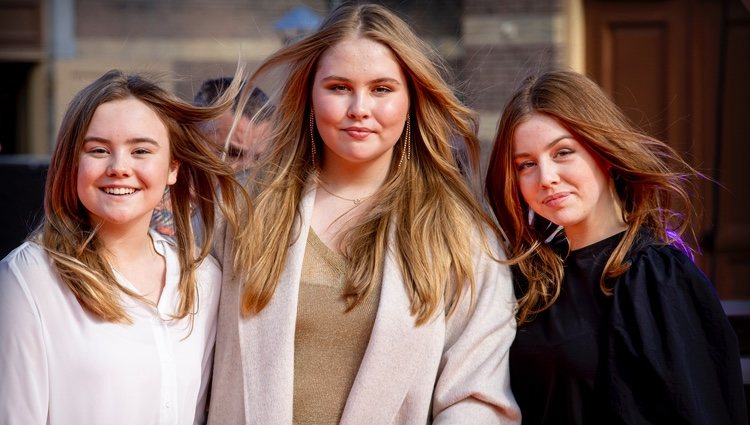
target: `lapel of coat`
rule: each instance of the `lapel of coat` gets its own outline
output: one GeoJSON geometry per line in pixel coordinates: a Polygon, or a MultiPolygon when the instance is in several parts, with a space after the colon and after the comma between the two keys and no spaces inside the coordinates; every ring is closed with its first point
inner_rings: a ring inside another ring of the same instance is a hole
{"type": "MultiPolygon", "coordinates": [[[[410,312],[410,300],[405,288],[401,272],[390,248],[384,263],[381,296],[375,321],[368,345],[348,398],[340,424],[349,424],[376,423],[381,424],[392,423],[423,364],[431,362],[432,358],[441,354],[445,322],[442,317],[434,319],[419,327],[415,326],[415,318],[410,312]]],[[[392,230],[389,235],[389,241],[394,240],[394,235],[392,230]]]]}
{"type": "Polygon", "coordinates": [[[273,424],[292,424],[293,406],[294,344],[299,284],[313,203],[315,198],[315,191],[307,188],[303,194],[301,202],[301,222],[296,223],[299,235],[290,248],[285,266],[274,294],[270,302],[258,315],[240,321],[240,332],[243,369],[245,373],[245,415],[252,423],[273,424]]]}

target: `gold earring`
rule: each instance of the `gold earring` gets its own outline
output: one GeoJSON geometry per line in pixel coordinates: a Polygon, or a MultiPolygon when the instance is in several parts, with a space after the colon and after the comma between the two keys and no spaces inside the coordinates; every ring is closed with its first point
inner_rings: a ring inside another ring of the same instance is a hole
{"type": "Polygon", "coordinates": [[[311,140],[311,153],[313,168],[317,170],[317,155],[315,139],[314,122],[314,112],[311,106],[309,117],[309,125],[311,140]]]}
{"type": "Polygon", "coordinates": [[[399,161],[397,169],[399,170],[404,162],[405,158],[406,158],[407,163],[410,159],[411,143],[411,137],[410,120],[411,119],[407,118],[404,138],[403,140],[403,144],[401,157],[399,161]]]}

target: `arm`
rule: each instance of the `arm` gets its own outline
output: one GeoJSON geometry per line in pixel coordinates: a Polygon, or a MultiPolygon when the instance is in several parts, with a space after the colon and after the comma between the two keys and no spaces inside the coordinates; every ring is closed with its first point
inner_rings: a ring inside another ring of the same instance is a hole
{"type": "Polygon", "coordinates": [[[0,424],[47,424],[49,397],[49,391],[46,354],[40,316],[21,270],[25,270],[17,259],[22,253],[12,254],[0,263],[0,353],[0,424]]]}
{"type": "Polygon", "coordinates": [[[628,272],[616,282],[610,330],[608,337],[607,373],[604,388],[610,388],[609,398],[618,416],[626,423],[742,424],[747,423],[737,339],[718,301],[711,284],[689,258],[671,247],[648,248],[633,264],[628,272]]]}
{"type": "Polygon", "coordinates": [[[470,307],[470,296],[466,292],[458,309],[447,321],[447,338],[433,397],[434,424],[470,423],[474,425],[483,424],[520,424],[521,415],[510,388],[509,371],[509,348],[515,336],[516,326],[514,314],[515,305],[509,268],[493,260],[483,253],[475,264],[475,305],[470,307]]]}

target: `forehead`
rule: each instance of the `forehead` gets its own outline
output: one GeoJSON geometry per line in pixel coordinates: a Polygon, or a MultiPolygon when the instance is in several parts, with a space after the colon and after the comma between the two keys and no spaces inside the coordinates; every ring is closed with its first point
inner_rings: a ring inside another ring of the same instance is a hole
{"type": "Polygon", "coordinates": [[[96,108],[86,131],[87,135],[113,139],[120,137],[126,138],[149,137],[155,140],[168,140],[168,130],[160,115],[144,102],[132,97],[123,99],[113,100],[101,104],[96,108]]]}
{"type": "Polygon", "coordinates": [[[345,77],[349,79],[362,76],[381,78],[385,77],[397,79],[403,81],[404,77],[403,71],[393,51],[386,45],[368,38],[358,37],[344,39],[331,46],[322,54],[318,64],[316,74],[320,77],[325,78],[331,75],[345,77]]]}
{"type": "Polygon", "coordinates": [[[513,132],[512,143],[515,150],[524,149],[530,146],[546,146],[551,143],[562,138],[574,140],[572,134],[559,122],[554,118],[545,114],[533,113],[518,124],[513,132]]]}

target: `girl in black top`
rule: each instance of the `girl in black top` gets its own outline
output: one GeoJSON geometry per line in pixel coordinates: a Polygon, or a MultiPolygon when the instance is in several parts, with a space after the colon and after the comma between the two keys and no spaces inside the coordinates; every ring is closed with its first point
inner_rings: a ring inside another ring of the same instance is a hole
{"type": "Polygon", "coordinates": [[[519,329],[511,351],[511,385],[522,411],[524,424],[651,424],[746,424],[747,419],[737,341],[711,284],[694,263],[683,235],[690,235],[691,187],[686,183],[697,173],[664,143],[638,132],[595,83],[575,72],[556,71],[528,78],[510,99],[502,115],[487,174],[486,190],[500,225],[506,230],[516,273],[519,329]]]}

